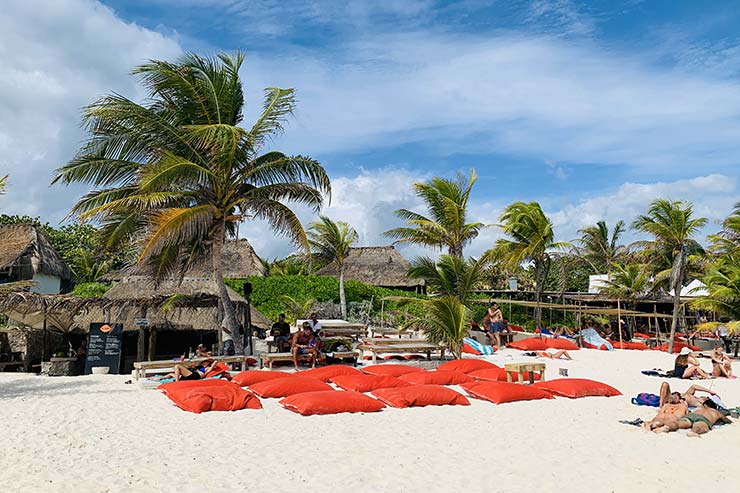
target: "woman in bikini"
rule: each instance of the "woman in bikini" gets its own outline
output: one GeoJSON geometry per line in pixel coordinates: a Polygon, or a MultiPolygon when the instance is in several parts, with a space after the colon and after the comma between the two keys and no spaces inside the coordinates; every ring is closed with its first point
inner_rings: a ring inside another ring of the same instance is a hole
{"type": "Polygon", "coordinates": [[[692,355],[692,351],[687,347],[684,347],[676,358],[674,364],[673,376],[679,378],[687,379],[694,378],[699,378],[706,379],[710,376],[700,368],[698,360],[692,355]]]}
{"type": "Polygon", "coordinates": [[[207,374],[213,369],[217,363],[215,360],[206,360],[196,366],[188,368],[187,366],[179,364],[175,365],[174,372],[154,379],[158,380],[173,378],[177,381],[196,380],[204,379],[207,374]]]}
{"type": "Polygon", "coordinates": [[[713,366],[712,375],[717,377],[722,376],[729,378],[735,378],[732,369],[732,360],[724,352],[724,347],[720,344],[715,347],[711,354],[711,358],[713,366]]]}

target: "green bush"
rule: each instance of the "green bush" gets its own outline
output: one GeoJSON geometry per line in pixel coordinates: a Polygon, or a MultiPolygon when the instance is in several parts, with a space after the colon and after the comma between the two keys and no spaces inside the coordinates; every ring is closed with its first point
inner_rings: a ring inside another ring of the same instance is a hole
{"type": "MultiPolygon", "coordinates": [[[[336,278],[325,276],[290,276],[271,276],[267,277],[251,276],[247,280],[252,283],[252,289],[251,302],[256,308],[271,320],[277,320],[277,315],[286,309],[280,299],[283,294],[300,301],[313,298],[320,302],[325,301],[339,303],[339,283],[336,278]]],[[[391,296],[418,297],[422,296],[411,292],[401,290],[381,288],[349,279],[345,284],[345,290],[348,303],[373,299],[371,315],[379,313],[382,299],[391,296]]],[[[227,279],[226,283],[241,295],[243,291],[243,284],[247,281],[240,279],[227,279]]],[[[393,301],[385,301],[384,308],[386,312],[391,312],[399,309],[399,302],[393,301]]],[[[414,306],[409,304],[408,311],[416,310],[414,306]]]]}

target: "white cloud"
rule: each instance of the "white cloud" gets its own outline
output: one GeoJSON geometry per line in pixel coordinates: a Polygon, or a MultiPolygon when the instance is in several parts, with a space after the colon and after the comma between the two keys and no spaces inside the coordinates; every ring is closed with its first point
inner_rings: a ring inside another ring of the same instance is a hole
{"type": "Polygon", "coordinates": [[[152,31],[122,21],[109,9],[91,0],[61,0],[52,2],[35,0],[13,0],[3,2],[3,14],[0,18],[0,102],[0,175],[10,174],[8,194],[0,199],[0,212],[12,214],[42,215],[44,219],[55,223],[66,215],[76,195],[82,193],[83,187],[49,187],[54,170],[72,158],[84,136],[80,128],[80,109],[110,91],[116,91],[131,97],[141,96],[135,79],[128,74],[133,67],[152,58],[174,58],[182,51],[177,42],[152,31]]]}

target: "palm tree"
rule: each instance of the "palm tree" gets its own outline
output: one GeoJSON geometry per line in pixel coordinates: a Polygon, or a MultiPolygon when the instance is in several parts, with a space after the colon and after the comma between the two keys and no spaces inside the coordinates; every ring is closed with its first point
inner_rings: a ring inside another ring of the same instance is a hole
{"type": "Polygon", "coordinates": [[[6,187],[8,175],[4,175],[6,176],[0,177],[0,195],[3,195],[6,191],[6,187]]]}
{"type": "Polygon", "coordinates": [[[477,237],[484,224],[479,222],[467,223],[467,205],[472,188],[478,178],[473,169],[467,179],[459,172],[455,180],[450,180],[436,177],[427,182],[414,182],[414,188],[418,197],[424,201],[430,214],[430,218],[406,209],[399,209],[394,212],[398,217],[406,221],[407,227],[396,228],[385,232],[386,236],[396,239],[396,243],[411,243],[438,249],[447,248],[449,255],[462,258],[464,246],[477,237]]]}
{"type": "Polygon", "coordinates": [[[332,263],[336,266],[339,276],[340,307],[342,318],[346,319],[347,314],[344,281],[344,269],[345,261],[349,254],[351,246],[358,240],[358,233],[345,222],[339,221],[335,222],[325,216],[319,216],[320,220],[310,224],[309,241],[312,248],[312,255],[328,263],[332,263]]]}
{"type": "MultiPolygon", "coordinates": [[[[532,263],[534,270],[535,294],[535,301],[539,304],[541,300],[542,290],[552,262],[552,251],[569,246],[568,242],[555,242],[552,224],[537,202],[526,203],[522,202],[515,202],[506,207],[500,218],[501,222],[500,227],[509,238],[499,239],[489,253],[493,259],[499,259],[504,262],[505,267],[512,269],[524,263],[532,263]]],[[[535,309],[535,316],[537,327],[541,326],[541,309],[538,305],[535,309]]]]}
{"type": "Polygon", "coordinates": [[[699,297],[692,303],[696,308],[712,310],[727,316],[734,320],[740,320],[740,257],[724,256],[709,268],[708,273],[702,278],[709,295],[699,297]]]}
{"type": "Polygon", "coordinates": [[[467,334],[471,315],[469,310],[460,300],[457,296],[441,296],[421,301],[424,309],[424,314],[409,321],[406,326],[412,325],[424,331],[429,341],[435,343],[443,343],[452,351],[456,358],[461,358],[462,340],[467,334]]]}
{"type": "Polygon", "coordinates": [[[651,287],[650,278],[650,273],[644,265],[636,264],[629,264],[625,265],[615,264],[612,267],[612,274],[607,280],[603,281],[603,286],[599,291],[618,299],[622,299],[633,303],[647,294],[651,287]]]}
{"type": "Polygon", "coordinates": [[[466,260],[461,258],[442,254],[437,262],[427,257],[416,258],[411,261],[411,267],[408,272],[408,276],[415,279],[425,279],[427,287],[435,294],[442,296],[454,296],[463,304],[469,307],[476,287],[485,278],[485,268],[488,262],[487,258],[466,260]]]}
{"type": "Polygon", "coordinates": [[[651,204],[646,215],[639,216],[633,223],[632,227],[640,231],[647,233],[653,237],[652,241],[646,243],[650,251],[657,253],[659,258],[670,259],[671,263],[670,280],[670,287],[673,291],[674,304],[668,352],[672,354],[680,307],[680,291],[686,276],[687,257],[691,249],[696,247],[696,242],[691,239],[707,222],[706,218],[693,218],[693,207],[691,203],[680,201],[671,201],[664,199],[656,199],[651,204]]]}
{"type": "Polygon", "coordinates": [[[709,238],[712,243],[711,248],[713,252],[722,255],[736,255],[740,256],[740,201],[734,207],[733,211],[722,223],[723,229],[718,234],[710,235],[709,238]]]}
{"type": "Polygon", "coordinates": [[[209,258],[224,315],[224,330],[236,335],[239,325],[223,279],[221,260],[224,241],[235,235],[237,223],[250,219],[261,219],[305,249],[309,247],[307,236],[299,220],[285,202],[304,203],[318,212],[330,190],[329,178],[321,165],[309,157],[291,156],[275,151],[262,153],[275,136],[280,134],[287,119],[295,111],[294,89],[266,89],[262,112],[250,128],[242,128],[244,99],[239,71],[245,55],[239,53],[211,58],[190,54],[173,63],[153,61],[134,70],[150,96],[142,105],[116,94],[106,96],[84,109],[83,119],[90,136],[73,160],[58,170],[53,182],[89,184],[94,188],[75,205],[70,214],[81,220],[97,220],[103,224],[102,231],[108,246],[140,241],[138,264],[149,268],[158,276],[185,272],[196,262],[209,258]]]}
{"type": "Polygon", "coordinates": [[[590,265],[596,275],[605,269],[609,275],[612,266],[626,251],[625,247],[617,244],[619,238],[625,230],[624,222],[620,220],[616,224],[610,236],[608,227],[605,221],[598,221],[596,225],[587,227],[579,230],[582,236],[578,241],[580,245],[578,252],[583,259],[590,265]]]}
{"type": "Polygon", "coordinates": [[[289,322],[294,324],[298,319],[304,317],[312,311],[317,302],[317,300],[313,298],[301,299],[296,298],[286,295],[280,295],[280,301],[283,306],[287,317],[286,317],[289,322]]]}

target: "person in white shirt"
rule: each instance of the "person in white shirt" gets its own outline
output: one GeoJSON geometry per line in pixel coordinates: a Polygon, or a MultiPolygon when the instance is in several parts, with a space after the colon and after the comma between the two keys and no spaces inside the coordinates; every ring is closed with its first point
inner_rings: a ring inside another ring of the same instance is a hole
{"type": "Polygon", "coordinates": [[[311,328],[313,332],[316,336],[319,336],[322,329],[322,325],[321,324],[318,320],[317,314],[315,313],[311,313],[310,318],[308,321],[308,323],[311,328]]]}

